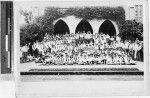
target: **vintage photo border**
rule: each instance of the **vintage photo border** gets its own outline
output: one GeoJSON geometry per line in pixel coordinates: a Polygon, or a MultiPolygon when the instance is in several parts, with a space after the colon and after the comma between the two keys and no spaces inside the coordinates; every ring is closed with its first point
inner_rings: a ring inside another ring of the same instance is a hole
{"type": "MultiPolygon", "coordinates": [[[[141,4],[142,1],[143,3],[143,22],[144,26],[143,32],[147,32],[145,33],[144,34],[144,77],[144,81],[61,81],[41,82],[21,82],[20,79],[20,75],[19,66],[20,62],[19,57],[19,50],[18,46],[20,46],[19,34],[18,17],[19,2],[15,2],[14,7],[15,5],[14,12],[15,12],[14,19],[15,23],[14,21],[14,44],[15,42],[14,49],[14,66],[16,85],[16,95],[22,97],[27,95],[34,96],[79,96],[98,96],[125,95],[147,95],[148,93],[148,87],[149,77],[148,79],[149,71],[149,44],[148,39],[149,41],[148,26],[148,5],[147,0],[129,0],[124,2],[129,3],[128,1],[137,1],[141,4]],[[29,90],[28,92],[24,92],[24,90],[29,90]],[[24,86],[23,87],[21,90],[20,86],[24,86]],[[37,95],[34,94],[39,94],[37,95]]],[[[65,2],[65,0],[61,1],[58,2],[65,2]]],[[[53,0],[49,1],[51,2],[55,1],[53,0]]],[[[83,0],[86,1],[90,1],[88,0],[83,0]]],[[[99,0],[100,1],[98,2],[102,1],[104,0],[99,0]]],[[[119,0],[115,0],[113,1],[117,1],[119,0]]],[[[81,1],[79,0],[76,2],[81,1]]],[[[99,1],[98,0],[94,0],[97,1],[99,1]]],[[[57,1],[59,0],[55,0],[57,1]]],[[[111,0],[107,0],[109,1],[111,0]]]]}

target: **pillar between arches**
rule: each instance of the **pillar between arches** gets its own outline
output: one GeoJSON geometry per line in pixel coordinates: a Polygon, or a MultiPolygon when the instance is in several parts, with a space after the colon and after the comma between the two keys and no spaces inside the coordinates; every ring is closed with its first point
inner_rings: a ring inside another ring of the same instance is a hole
{"type": "MultiPolygon", "coordinates": [[[[53,22],[54,26],[55,24],[55,23],[61,19],[65,22],[66,22],[67,26],[68,25],[70,32],[70,34],[75,34],[75,31],[77,26],[80,22],[82,19],[80,18],[78,18],[74,16],[66,16],[68,17],[63,17],[58,19],[53,22]]],[[[99,32],[100,27],[102,24],[106,19],[100,19],[102,20],[94,19],[92,20],[87,20],[90,24],[91,25],[93,30],[93,34],[95,34],[99,32]]],[[[110,21],[111,21],[114,26],[116,31],[116,35],[120,34],[119,33],[119,29],[118,26],[116,22],[108,19],[110,21]]]]}

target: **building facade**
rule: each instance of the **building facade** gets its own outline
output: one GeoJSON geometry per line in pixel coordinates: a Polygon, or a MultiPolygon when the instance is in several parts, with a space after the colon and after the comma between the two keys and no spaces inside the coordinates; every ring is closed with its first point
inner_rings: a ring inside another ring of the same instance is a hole
{"type": "Polygon", "coordinates": [[[143,5],[133,5],[135,6],[130,6],[129,9],[129,20],[137,20],[135,21],[139,22],[143,23],[143,5]]]}
{"type": "Polygon", "coordinates": [[[94,34],[104,32],[110,34],[110,36],[114,36],[119,34],[119,31],[118,26],[116,22],[110,19],[102,19],[100,20],[96,19],[88,20],[81,18],[77,18],[74,16],[66,16],[68,17],[60,18],[58,19],[53,22],[54,26],[54,31],[59,32],[60,32],[64,31],[64,33],[67,32],[70,34],[82,33],[80,32],[84,33],[85,30],[85,33],[89,33],[94,34]],[[64,30],[62,30],[62,28],[64,29],[68,29],[66,31],[64,30]]]}

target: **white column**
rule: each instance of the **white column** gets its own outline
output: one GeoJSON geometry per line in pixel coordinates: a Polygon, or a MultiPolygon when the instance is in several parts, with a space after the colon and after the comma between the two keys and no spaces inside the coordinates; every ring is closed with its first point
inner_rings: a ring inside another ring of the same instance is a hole
{"type": "Polygon", "coordinates": [[[75,31],[77,26],[80,22],[82,19],[77,18],[74,16],[69,16],[65,18],[64,19],[64,20],[67,24],[69,28],[70,32],[71,35],[71,33],[75,34],[75,31]]]}
{"type": "Polygon", "coordinates": [[[99,29],[101,25],[104,21],[105,20],[101,20],[93,19],[94,20],[90,20],[89,22],[91,25],[93,30],[93,34],[100,32],[99,31],[99,29]]]}

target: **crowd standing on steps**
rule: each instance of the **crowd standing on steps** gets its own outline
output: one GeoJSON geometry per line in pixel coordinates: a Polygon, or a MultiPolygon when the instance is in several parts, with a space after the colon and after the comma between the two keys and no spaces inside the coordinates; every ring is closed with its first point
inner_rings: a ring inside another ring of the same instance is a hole
{"type": "Polygon", "coordinates": [[[39,41],[34,42],[31,48],[32,49],[29,49],[29,45],[26,45],[22,47],[20,47],[20,59],[21,63],[29,62],[30,61],[35,61],[36,63],[40,63],[52,65],[84,65],[103,64],[115,64],[119,65],[126,64],[130,64],[134,62],[135,60],[142,61],[143,61],[143,41],[139,41],[137,38],[133,43],[129,40],[122,41],[119,36],[110,36],[107,34],[103,34],[103,32],[94,34],[90,34],[89,32],[85,33],[86,32],[81,32],[77,34],[53,35],[46,35],[43,41],[41,42],[37,42],[39,41]]]}

